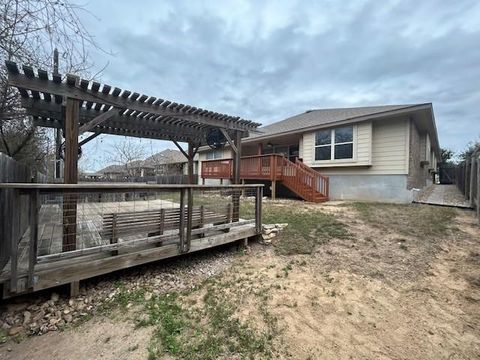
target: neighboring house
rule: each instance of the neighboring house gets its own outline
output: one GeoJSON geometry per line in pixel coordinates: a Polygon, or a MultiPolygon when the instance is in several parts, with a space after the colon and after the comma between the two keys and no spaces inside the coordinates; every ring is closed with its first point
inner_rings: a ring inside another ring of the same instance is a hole
{"type": "MultiPolygon", "coordinates": [[[[319,191],[318,201],[329,199],[365,200],[396,202],[408,202],[414,199],[417,190],[431,184],[440,156],[440,151],[432,104],[421,104],[381,106],[312,110],[257,129],[262,133],[255,133],[242,140],[242,153],[241,178],[248,181],[268,179],[268,173],[274,165],[278,175],[269,179],[275,192],[275,182],[284,185],[298,195],[306,199],[305,195],[312,191],[319,191]],[[266,159],[268,154],[281,154],[283,158],[269,164],[266,159]],[[297,185],[291,180],[292,174],[301,174],[306,180],[296,180],[297,185]],[[318,173],[327,177],[329,184],[318,185],[318,181],[325,181],[318,173]]],[[[208,180],[218,176],[219,165],[226,166],[228,159],[222,164],[216,159],[227,159],[232,157],[230,147],[218,150],[201,149],[198,156],[201,167],[200,177],[208,180]]]]}
{"type": "Polygon", "coordinates": [[[176,150],[166,149],[145,159],[144,163],[148,166],[153,169],[153,173],[160,176],[165,175],[180,175],[184,174],[185,164],[187,163],[187,159],[180,151],[176,150]]]}
{"type": "Polygon", "coordinates": [[[84,171],[86,172],[81,172],[79,173],[79,177],[80,181],[94,181],[100,179],[102,176],[102,174],[98,172],[92,172],[84,171]]]}
{"type": "Polygon", "coordinates": [[[124,168],[129,177],[146,177],[153,176],[155,175],[153,166],[149,165],[145,160],[136,160],[129,162],[125,165],[124,164],[124,168]]]}
{"type": "Polygon", "coordinates": [[[181,176],[185,174],[187,160],[181,152],[176,150],[166,149],[143,160],[135,160],[123,165],[111,165],[106,167],[98,172],[102,179],[117,181],[127,180],[134,178],[149,178],[167,176],[181,176]]]}
{"type": "Polygon", "coordinates": [[[124,179],[126,175],[126,171],[124,166],[122,165],[110,165],[98,171],[97,173],[101,175],[101,178],[104,179],[115,181],[120,181],[124,179]]]}

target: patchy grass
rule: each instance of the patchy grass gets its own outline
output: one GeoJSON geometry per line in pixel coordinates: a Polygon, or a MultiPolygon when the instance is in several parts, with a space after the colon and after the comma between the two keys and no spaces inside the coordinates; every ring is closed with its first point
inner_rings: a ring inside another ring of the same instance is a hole
{"type": "Polygon", "coordinates": [[[257,297],[260,301],[259,311],[266,325],[264,329],[260,330],[253,328],[249,322],[240,320],[237,313],[238,309],[238,299],[241,293],[251,289],[251,276],[230,279],[209,279],[199,287],[182,293],[177,292],[161,295],[153,295],[149,300],[145,300],[145,289],[128,290],[119,284],[118,292],[103,310],[109,312],[114,309],[125,310],[132,307],[127,305],[135,305],[136,312],[133,316],[138,327],[151,326],[155,328],[148,348],[149,360],[158,359],[167,354],[180,359],[215,359],[222,357],[240,356],[240,358],[254,358],[258,355],[262,358],[272,358],[272,341],[276,332],[276,320],[267,310],[266,302],[269,288],[261,289],[249,295],[257,297]]]}
{"type": "Polygon", "coordinates": [[[8,339],[8,335],[6,331],[5,330],[0,328],[0,344],[1,344],[5,343],[8,339]]]}
{"type": "Polygon", "coordinates": [[[367,203],[354,203],[346,205],[353,207],[358,213],[361,219],[373,226],[385,230],[390,231],[409,236],[422,238],[425,237],[433,237],[445,234],[449,230],[455,230],[452,225],[456,214],[455,209],[450,208],[416,204],[389,204],[367,203]]]}
{"type": "MultiPolygon", "coordinates": [[[[334,238],[345,238],[349,237],[349,233],[345,224],[339,221],[335,215],[327,213],[319,209],[315,209],[303,207],[299,201],[298,206],[289,206],[284,204],[266,203],[263,204],[262,220],[264,224],[275,223],[289,223],[288,227],[282,231],[281,235],[274,240],[273,244],[278,254],[284,255],[303,254],[310,254],[314,250],[316,246],[323,244],[334,238]]],[[[254,210],[253,205],[248,203],[242,203],[241,215],[248,217],[253,216],[254,210]]]]}

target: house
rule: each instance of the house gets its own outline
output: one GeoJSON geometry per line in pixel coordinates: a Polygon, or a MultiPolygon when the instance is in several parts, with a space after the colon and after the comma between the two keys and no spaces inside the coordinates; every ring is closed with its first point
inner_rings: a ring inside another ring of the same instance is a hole
{"type": "Polygon", "coordinates": [[[184,174],[185,164],[187,163],[187,159],[180,151],[176,150],[166,149],[145,159],[144,163],[153,169],[154,175],[180,175],[184,174]]]}
{"type": "MultiPolygon", "coordinates": [[[[424,104],[396,105],[312,110],[260,128],[242,141],[242,157],[240,177],[246,182],[265,182],[267,192],[271,191],[273,196],[279,192],[290,192],[309,201],[341,200],[357,200],[395,202],[411,202],[419,190],[432,183],[440,155],[440,151],[432,104],[424,104]]],[[[231,149],[226,147],[218,150],[203,148],[199,151],[200,178],[210,183],[215,179],[228,180],[231,176],[231,149]]]]}
{"type": "Polygon", "coordinates": [[[98,171],[97,173],[100,174],[102,179],[104,179],[114,181],[123,181],[126,175],[125,167],[122,165],[110,165],[98,171]]]}
{"type": "Polygon", "coordinates": [[[183,154],[177,150],[166,149],[143,160],[134,160],[122,165],[110,165],[99,171],[98,174],[104,179],[115,181],[122,181],[140,179],[147,179],[154,180],[155,177],[168,177],[171,181],[175,181],[174,178],[185,174],[187,160],[183,154]]]}

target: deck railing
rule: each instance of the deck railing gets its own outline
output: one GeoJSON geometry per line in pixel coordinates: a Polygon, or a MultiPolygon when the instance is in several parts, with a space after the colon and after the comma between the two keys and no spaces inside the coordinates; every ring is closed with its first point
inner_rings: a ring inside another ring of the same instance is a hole
{"type": "Polygon", "coordinates": [[[232,178],[233,174],[233,159],[217,159],[215,160],[206,160],[202,161],[201,169],[202,178],[227,179],[232,178]]]}
{"type": "Polygon", "coordinates": [[[318,172],[307,166],[302,162],[297,159],[296,158],[295,163],[296,164],[304,170],[310,173],[314,178],[313,182],[315,190],[319,193],[328,195],[329,193],[329,178],[326,176],[324,176],[318,172]]]}
{"type": "Polygon", "coordinates": [[[108,184],[11,184],[0,184],[0,192],[9,192],[11,200],[7,205],[9,216],[0,234],[1,241],[9,241],[11,245],[10,260],[0,272],[0,283],[8,283],[8,293],[16,293],[37,287],[48,287],[44,283],[36,284],[37,272],[43,266],[59,264],[70,259],[86,259],[91,256],[109,258],[128,254],[135,255],[135,251],[144,250],[150,246],[154,249],[164,248],[171,256],[212,246],[220,234],[247,227],[249,236],[261,233],[261,219],[262,185],[238,185],[216,186],[186,185],[108,184]],[[26,231],[20,232],[15,229],[22,214],[18,206],[21,201],[27,200],[30,205],[30,223],[26,231]]]}
{"type": "Polygon", "coordinates": [[[259,155],[243,157],[242,156],[241,163],[240,177],[247,179],[256,179],[277,180],[281,180],[282,176],[282,162],[283,156],[276,154],[272,154],[268,155],[259,155]]]}
{"type": "MultiPolygon", "coordinates": [[[[294,163],[280,154],[269,154],[267,155],[258,155],[242,157],[241,162],[240,177],[243,179],[252,179],[276,181],[282,181],[285,186],[307,201],[317,201],[328,198],[329,190],[329,178],[307,166],[297,159],[294,163]]],[[[229,179],[232,177],[232,159],[224,159],[220,160],[210,160],[202,162],[202,178],[229,179]]]]}

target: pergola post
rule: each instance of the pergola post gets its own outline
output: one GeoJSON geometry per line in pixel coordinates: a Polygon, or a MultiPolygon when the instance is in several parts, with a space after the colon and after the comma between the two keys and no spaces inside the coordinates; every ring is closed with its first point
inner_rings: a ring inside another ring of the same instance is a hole
{"type": "Polygon", "coordinates": [[[187,171],[189,184],[194,184],[194,157],[196,152],[194,146],[192,142],[189,142],[188,145],[188,158],[187,156],[188,162],[187,171]]]}
{"type": "MultiPolygon", "coordinates": [[[[62,139],[62,130],[58,127],[55,131],[55,170],[54,174],[56,179],[61,179],[61,160],[60,156],[62,139]]],[[[59,75],[59,54],[57,49],[55,47],[53,57],[53,75],[59,75]]]]}
{"type": "MultiPolygon", "coordinates": [[[[241,178],[240,174],[241,170],[241,147],[242,131],[235,131],[234,145],[235,143],[233,162],[233,184],[241,184],[241,178]]],[[[233,209],[233,214],[232,221],[235,222],[239,220],[240,204],[240,192],[235,190],[234,190],[232,195],[233,209]]]]}
{"type": "MultiPolygon", "coordinates": [[[[79,111],[80,106],[78,100],[67,98],[66,102],[65,123],[65,145],[64,168],[64,184],[76,184],[78,181],[78,147],[79,111]]],[[[76,249],[76,230],[77,208],[77,195],[65,194],[63,206],[63,234],[62,251],[71,251],[76,249]]]]}
{"type": "MultiPolygon", "coordinates": [[[[187,190],[187,233],[186,244],[184,250],[187,253],[190,249],[191,241],[192,235],[191,237],[193,218],[193,191],[191,187],[187,190]]],[[[193,143],[190,141],[188,144],[187,161],[188,159],[188,180],[189,184],[194,184],[194,157],[196,153],[196,150],[193,143]]]]}

